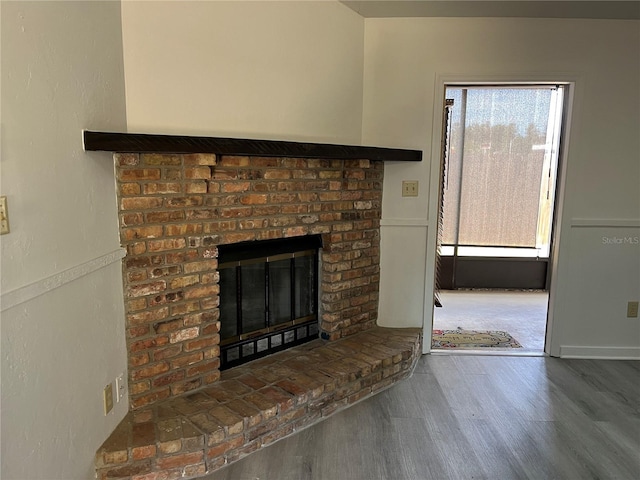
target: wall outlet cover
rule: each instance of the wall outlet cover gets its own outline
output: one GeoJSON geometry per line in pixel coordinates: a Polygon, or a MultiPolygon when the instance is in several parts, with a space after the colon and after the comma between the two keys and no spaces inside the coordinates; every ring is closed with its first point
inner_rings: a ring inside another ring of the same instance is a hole
{"type": "Polygon", "coordinates": [[[116,402],[120,402],[124,397],[126,390],[125,376],[122,372],[118,377],[117,376],[115,381],[116,387],[116,402]]]}

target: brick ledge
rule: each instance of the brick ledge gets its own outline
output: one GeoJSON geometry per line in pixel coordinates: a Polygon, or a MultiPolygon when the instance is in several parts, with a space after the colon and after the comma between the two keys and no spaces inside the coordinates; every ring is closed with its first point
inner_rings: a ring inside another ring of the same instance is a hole
{"type": "Polygon", "coordinates": [[[96,454],[96,477],[101,480],[166,480],[197,477],[216,470],[284,437],[288,436],[386,388],[411,374],[421,353],[421,329],[398,329],[376,327],[333,342],[317,340],[223,372],[219,382],[204,389],[167,400],[147,409],[129,412],[96,454]]]}

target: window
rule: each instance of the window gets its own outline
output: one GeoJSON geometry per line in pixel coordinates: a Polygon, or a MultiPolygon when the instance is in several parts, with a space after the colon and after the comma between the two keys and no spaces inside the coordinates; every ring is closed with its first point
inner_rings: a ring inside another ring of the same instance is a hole
{"type": "Polygon", "coordinates": [[[456,254],[460,256],[523,256],[547,258],[549,254],[551,228],[563,101],[563,86],[533,85],[501,86],[447,87],[446,98],[455,100],[451,112],[447,162],[444,179],[443,206],[442,255],[456,254]]]}

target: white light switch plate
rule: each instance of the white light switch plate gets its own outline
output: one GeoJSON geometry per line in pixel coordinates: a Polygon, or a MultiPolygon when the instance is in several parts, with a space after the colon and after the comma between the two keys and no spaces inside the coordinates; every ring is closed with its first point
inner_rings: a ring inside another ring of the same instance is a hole
{"type": "Polygon", "coordinates": [[[414,197],[418,196],[418,181],[403,181],[402,184],[402,196],[405,197],[414,197]]]}
{"type": "Polygon", "coordinates": [[[6,234],[10,232],[8,213],[7,207],[6,196],[0,196],[0,234],[6,234]]]}

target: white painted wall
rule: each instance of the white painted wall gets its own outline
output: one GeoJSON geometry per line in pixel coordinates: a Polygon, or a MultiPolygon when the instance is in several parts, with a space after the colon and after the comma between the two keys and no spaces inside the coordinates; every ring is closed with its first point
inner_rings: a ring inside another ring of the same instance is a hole
{"type": "Polygon", "coordinates": [[[639,318],[626,318],[626,303],[631,299],[638,299],[640,292],[640,225],[629,227],[627,222],[592,221],[586,222],[573,222],[568,233],[571,247],[568,251],[566,276],[571,280],[565,285],[563,296],[574,299],[574,303],[556,302],[559,309],[556,314],[558,320],[568,318],[574,322],[556,321],[556,334],[563,340],[560,344],[560,356],[575,357],[638,358],[638,344],[640,337],[639,318]]]}
{"type": "Polygon", "coordinates": [[[421,296],[422,291],[432,292],[440,125],[440,106],[444,81],[557,81],[576,82],[565,175],[566,183],[562,205],[559,251],[552,290],[552,340],[549,353],[557,356],[564,345],[574,354],[581,352],[604,356],[640,357],[640,320],[625,319],[626,301],[640,297],[640,248],[637,244],[617,247],[603,244],[602,237],[640,236],[640,149],[638,135],[640,123],[640,58],[638,54],[640,27],[639,21],[601,21],[597,20],[460,18],[406,19],[367,19],[365,23],[365,72],[362,143],[423,149],[426,158],[419,164],[386,164],[383,204],[381,295],[380,315],[383,323],[398,325],[431,327],[431,295],[421,296]],[[400,189],[402,179],[420,180],[419,197],[402,199],[400,189]],[[425,267],[417,259],[423,258],[427,248],[425,267]],[[387,295],[390,290],[406,294],[387,295]]]}
{"type": "Polygon", "coordinates": [[[119,373],[126,372],[123,301],[113,162],[110,154],[82,152],[81,129],[126,130],[125,99],[119,2],[15,2],[1,1],[2,131],[0,193],[8,198],[11,233],[0,237],[1,271],[2,451],[1,478],[6,479],[93,479],[94,453],[128,410],[127,401],[117,404],[108,417],[103,415],[102,388],[119,373]]]}
{"type": "Polygon", "coordinates": [[[361,132],[364,19],[345,6],[335,1],[260,1],[150,2],[124,1],[122,5],[124,54],[126,81],[128,126],[130,132],[187,134],[359,144],[361,132]]]}
{"type": "MultiPolygon", "coordinates": [[[[442,91],[435,80],[564,80],[576,83],[555,294],[552,353],[636,356],[640,345],[638,321],[624,318],[624,304],[640,292],[640,257],[637,243],[609,243],[602,238],[636,238],[640,233],[639,99],[638,22],[504,19],[371,19],[366,21],[339,3],[126,2],[122,7],[129,123],[130,131],[259,137],[350,143],[370,144],[424,149],[426,159],[420,164],[386,164],[383,233],[382,325],[417,326],[430,322],[429,279],[433,253],[433,162],[434,99],[442,91]],[[401,179],[420,179],[420,196],[416,199],[400,198],[401,179]],[[362,96],[364,67],[364,115],[362,96]]],[[[124,131],[126,126],[120,11],[119,2],[2,2],[0,8],[2,44],[2,150],[0,194],[8,196],[12,233],[1,237],[2,479],[92,478],[93,454],[124,414],[128,405],[119,403],[111,415],[102,416],[101,388],[126,368],[123,313],[113,165],[109,154],[81,152],[80,129],[124,131]]]]}

